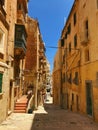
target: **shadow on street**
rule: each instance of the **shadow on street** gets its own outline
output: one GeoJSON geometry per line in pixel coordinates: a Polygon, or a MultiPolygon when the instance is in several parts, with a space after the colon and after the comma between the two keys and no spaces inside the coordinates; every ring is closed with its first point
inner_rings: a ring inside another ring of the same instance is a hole
{"type": "Polygon", "coordinates": [[[60,109],[52,104],[45,104],[44,106],[45,112],[41,113],[36,113],[35,115],[31,129],[32,130],[49,130],[54,129],[52,130],[57,130],[57,126],[58,128],[57,124],[58,124],[61,117],[59,116],[59,120],[57,119],[58,117],[54,114],[57,114],[55,112],[58,108],[58,110],[60,109]]]}
{"type": "Polygon", "coordinates": [[[57,106],[52,105],[54,104],[49,104],[49,103],[44,105],[44,110],[46,111],[39,113],[35,113],[35,115],[32,125],[31,130],[98,130],[98,124],[96,123],[91,119],[82,115],[75,113],[70,112],[72,111],[66,111],[68,110],[61,109],[57,106]]]}

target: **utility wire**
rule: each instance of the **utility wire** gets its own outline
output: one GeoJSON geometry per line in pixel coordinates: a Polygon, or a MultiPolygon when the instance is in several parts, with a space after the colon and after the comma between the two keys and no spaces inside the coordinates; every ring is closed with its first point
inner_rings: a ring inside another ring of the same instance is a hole
{"type": "MultiPolygon", "coordinates": [[[[69,48],[64,47],[51,46],[45,46],[45,48],[51,48],[58,49],[56,48],[64,49],[68,49],[69,51],[69,48]]],[[[70,48],[70,49],[74,50],[78,50],[79,51],[81,49],[77,48],[70,48]]]]}

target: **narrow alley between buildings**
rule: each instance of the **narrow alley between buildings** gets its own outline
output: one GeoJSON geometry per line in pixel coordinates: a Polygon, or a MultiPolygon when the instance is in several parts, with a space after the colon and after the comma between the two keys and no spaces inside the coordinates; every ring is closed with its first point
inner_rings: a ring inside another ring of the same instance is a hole
{"type": "Polygon", "coordinates": [[[34,111],[32,114],[22,113],[12,113],[0,126],[0,130],[98,130],[98,124],[93,121],[93,120],[88,117],[84,115],[82,115],[69,111],[59,108],[59,107],[52,104],[52,97],[48,96],[48,99],[44,105],[44,107],[40,106],[39,105],[38,110],[34,111]]]}

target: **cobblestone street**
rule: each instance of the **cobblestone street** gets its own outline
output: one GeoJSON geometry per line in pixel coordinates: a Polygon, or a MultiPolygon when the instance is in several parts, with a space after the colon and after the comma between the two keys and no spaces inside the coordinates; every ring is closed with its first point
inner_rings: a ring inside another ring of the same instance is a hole
{"type": "Polygon", "coordinates": [[[38,113],[35,115],[34,122],[32,126],[32,129],[30,130],[98,130],[98,124],[95,123],[89,118],[79,114],[73,113],[69,111],[64,110],[52,105],[46,105],[46,108],[45,106],[47,113],[48,114],[38,114],[38,113]]]}
{"type": "Polygon", "coordinates": [[[69,111],[67,111],[51,104],[50,105],[48,101],[44,108],[41,106],[38,107],[38,110],[33,112],[33,114],[26,114],[12,113],[0,126],[0,130],[98,130],[98,124],[92,121],[93,120],[89,118],[79,114],[73,113],[69,111]]]}

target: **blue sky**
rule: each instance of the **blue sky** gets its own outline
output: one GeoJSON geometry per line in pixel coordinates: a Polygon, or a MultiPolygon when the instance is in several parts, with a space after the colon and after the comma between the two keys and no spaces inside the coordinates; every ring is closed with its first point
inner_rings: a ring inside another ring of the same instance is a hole
{"type": "Polygon", "coordinates": [[[29,16],[33,18],[37,18],[39,22],[40,29],[42,36],[44,42],[46,47],[46,55],[51,66],[51,70],[52,72],[53,64],[54,57],[56,53],[56,49],[54,48],[48,48],[48,46],[57,47],[58,41],[60,38],[62,30],[64,26],[64,22],[65,22],[67,18],[71,8],[74,1],[75,0],[29,0],[28,7],[28,12],[29,16]]]}

